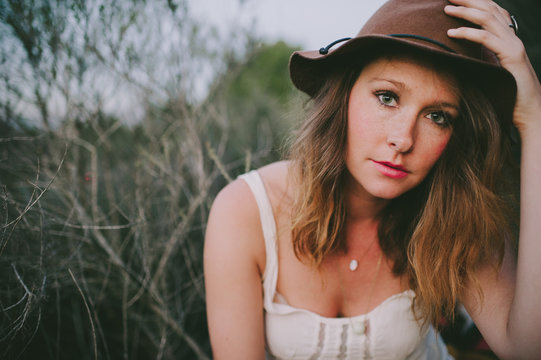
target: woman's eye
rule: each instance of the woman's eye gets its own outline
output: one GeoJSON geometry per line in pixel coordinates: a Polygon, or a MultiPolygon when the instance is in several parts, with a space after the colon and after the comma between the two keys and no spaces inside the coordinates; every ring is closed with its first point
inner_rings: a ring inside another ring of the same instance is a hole
{"type": "Polygon", "coordinates": [[[432,112],[427,115],[427,117],[435,123],[439,125],[448,125],[449,121],[449,117],[445,112],[441,111],[435,111],[437,112],[432,112]]]}
{"type": "Polygon", "coordinates": [[[376,94],[381,104],[385,105],[386,106],[395,106],[397,105],[397,101],[396,97],[397,96],[392,93],[388,92],[384,92],[376,94]]]}

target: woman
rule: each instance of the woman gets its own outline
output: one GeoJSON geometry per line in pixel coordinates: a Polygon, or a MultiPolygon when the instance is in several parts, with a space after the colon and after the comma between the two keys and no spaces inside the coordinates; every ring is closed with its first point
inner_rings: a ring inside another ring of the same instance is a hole
{"type": "Polygon", "coordinates": [[[267,357],[285,359],[405,359],[445,359],[450,356],[434,329],[441,317],[451,317],[456,305],[462,302],[493,351],[501,358],[541,358],[541,344],[537,330],[541,317],[538,307],[541,290],[538,259],[541,255],[541,223],[536,219],[541,210],[541,163],[536,158],[541,151],[541,88],[518,37],[516,20],[490,0],[390,0],[371,18],[356,37],[338,46],[334,44],[317,52],[297,52],[291,57],[290,70],[294,84],[313,98],[313,109],[292,147],[290,160],[272,164],[243,176],[220,191],[209,216],[204,256],[209,330],[215,359],[262,359],[267,357]],[[518,129],[521,155],[520,182],[520,226],[517,255],[511,212],[513,207],[512,192],[504,179],[511,176],[510,146],[518,129]]]}

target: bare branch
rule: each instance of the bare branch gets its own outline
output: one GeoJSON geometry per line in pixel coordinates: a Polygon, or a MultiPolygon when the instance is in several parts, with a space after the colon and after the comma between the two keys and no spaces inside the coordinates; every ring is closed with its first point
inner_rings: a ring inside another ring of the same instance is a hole
{"type": "Polygon", "coordinates": [[[76,287],[80,294],[86,309],[87,313],[90,323],[92,331],[92,339],[93,343],[94,359],[97,360],[98,358],[97,346],[96,331],[94,325],[93,318],[92,314],[85,297],[76,279],[71,270],[68,267],[68,271],[76,287]]]}

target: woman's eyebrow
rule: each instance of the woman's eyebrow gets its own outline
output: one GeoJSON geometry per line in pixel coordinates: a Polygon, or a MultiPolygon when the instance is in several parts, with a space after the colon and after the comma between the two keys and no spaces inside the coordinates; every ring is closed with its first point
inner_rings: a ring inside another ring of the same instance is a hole
{"type": "Polygon", "coordinates": [[[395,80],[386,78],[374,77],[376,78],[372,78],[371,81],[379,81],[388,82],[400,89],[405,89],[407,88],[406,84],[400,81],[395,80]]]}
{"type": "Polygon", "coordinates": [[[460,108],[457,104],[446,102],[439,102],[435,105],[442,107],[447,107],[452,108],[458,111],[460,110],[460,108]]]}

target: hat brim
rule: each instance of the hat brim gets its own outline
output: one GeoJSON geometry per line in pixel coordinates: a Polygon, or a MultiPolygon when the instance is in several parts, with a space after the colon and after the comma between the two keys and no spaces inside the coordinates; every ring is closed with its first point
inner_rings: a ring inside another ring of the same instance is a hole
{"type": "Polygon", "coordinates": [[[516,82],[511,73],[499,66],[482,61],[459,54],[444,50],[412,40],[385,35],[367,35],[353,38],[324,56],[317,51],[297,51],[292,54],[289,65],[290,76],[294,85],[300,90],[313,97],[317,94],[331,72],[338,66],[344,66],[346,60],[347,64],[356,63],[363,64],[366,60],[391,50],[413,52],[426,56],[430,56],[438,61],[447,63],[453,73],[462,72],[476,84],[492,103],[498,116],[504,127],[511,126],[513,111],[516,95],[516,82]]]}

